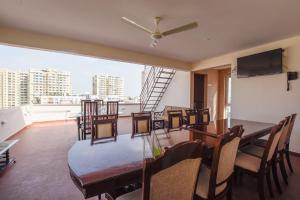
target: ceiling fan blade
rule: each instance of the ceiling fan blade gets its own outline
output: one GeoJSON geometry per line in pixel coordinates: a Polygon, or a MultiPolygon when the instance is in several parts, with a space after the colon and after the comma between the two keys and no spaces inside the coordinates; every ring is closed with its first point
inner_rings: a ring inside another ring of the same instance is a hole
{"type": "Polygon", "coordinates": [[[163,31],[162,35],[165,36],[177,33],[191,29],[196,28],[198,26],[197,22],[192,22],[194,23],[187,24],[183,26],[178,27],[164,32],[163,31]]]}
{"type": "Polygon", "coordinates": [[[152,34],[152,31],[148,29],[143,26],[142,26],[131,20],[125,17],[122,17],[123,20],[128,23],[136,27],[137,28],[138,28],[148,33],[152,34]]]}

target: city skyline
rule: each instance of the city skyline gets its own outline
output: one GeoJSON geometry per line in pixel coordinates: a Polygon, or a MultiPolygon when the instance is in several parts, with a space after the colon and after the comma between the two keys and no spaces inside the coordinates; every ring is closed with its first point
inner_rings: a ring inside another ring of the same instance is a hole
{"type": "Polygon", "coordinates": [[[29,49],[23,48],[0,45],[0,68],[6,68],[10,70],[21,71],[25,71],[31,69],[38,69],[53,68],[62,71],[69,71],[72,75],[71,79],[73,92],[75,94],[92,94],[92,77],[97,74],[107,74],[113,76],[124,77],[124,96],[139,96],[141,88],[141,72],[145,69],[143,65],[121,62],[101,59],[64,53],[29,49]],[[133,77],[139,77],[137,78],[131,78],[133,77]]]}

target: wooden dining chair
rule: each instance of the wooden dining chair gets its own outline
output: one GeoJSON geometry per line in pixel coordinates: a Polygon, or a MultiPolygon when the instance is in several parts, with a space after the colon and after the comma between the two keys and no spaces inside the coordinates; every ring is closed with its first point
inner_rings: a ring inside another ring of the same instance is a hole
{"type": "MultiPolygon", "coordinates": [[[[280,123],[283,123],[282,129],[281,132],[282,132],[279,140],[277,148],[274,154],[274,162],[272,165],[272,170],[277,189],[280,194],[281,192],[282,194],[280,185],[278,181],[277,172],[277,164],[279,164],[281,173],[284,181],[287,185],[288,183],[287,178],[286,167],[285,169],[284,159],[285,143],[287,139],[289,126],[290,126],[291,118],[292,117],[288,116],[280,123]]],[[[267,140],[261,140],[263,139],[256,141],[252,144],[247,145],[240,149],[242,152],[262,158],[265,149],[267,144],[267,140]]]]}
{"type": "Polygon", "coordinates": [[[211,167],[207,167],[206,165],[202,165],[200,171],[196,192],[196,199],[209,199],[207,200],[221,199],[227,196],[227,199],[231,199],[232,193],[232,187],[231,182],[232,176],[234,169],[234,165],[237,152],[242,135],[244,131],[243,127],[240,124],[231,128],[223,137],[219,137],[216,146],[213,151],[213,154],[211,167]]]}
{"type": "Polygon", "coordinates": [[[119,101],[107,101],[107,115],[115,114],[118,115],[119,109],[119,101]]]}
{"type": "Polygon", "coordinates": [[[198,110],[198,124],[203,125],[208,125],[210,122],[210,114],[209,109],[202,109],[198,110]]]}
{"type": "Polygon", "coordinates": [[[287,139],[285,143],[285,148],[284,153],[285,151],[285,157],[287,161],[289,168],[291,172],[294,172],[291,162],[290,157],[290,148],[289,150],[290,142],[290,138],[293,130],[294,124],[297,114],[295,113],[291,115],[291,119],[289,128],[288,133],[287,139]]]}
{"type": "MultiPolygon", "coordinates": [[[[287,145],[289,144],[290,136],[295,118],[295,117],[294,113],[293,115],[286,117],[284,121],[282,123],[284,124],[282,128],[282,133],[280,138],[278,144],[277,150],[274,156],[274,162],[272,166],[272,170],[274,179],[275,180],[275,184],[279,193],[282,193],[281,187],[278,180],[277,173],[277,164],[279,164],[281,174],[285,183],[288,184],[288,176],[286,170],[285,163],[285,159],[286,159],[288,164],[289,162],[289,158],[286,154],[287,145]]],[[[256,141],[255,140],[254,144],[248,145],[241,149],[242,152],[250,154],[257,156],[262,157],[264,149],[266,148],[267,140],[261,139],[256,141]]]]}
{"type": "Polygon", "coordinates": [[[167,117],[165,119],[165,123],[167,126],[167,132],[170,132],[170,130],[181,130],[182,128],[182,123],[183,119],[182,110],[168,110],[167,113],[167,117]]]}
{"type": "Polygon", "coordinates": [[[82,102],[82,108],[83,110],[81,118],[82,123],[82,138],[85,139],[86,139],[86,136],[91,134],[92,130],[92,117],[93,115],[97,115],[97,103],[89,100],[85,100],[83,101],[82,102]]]}
{"type": "Polygon", "coordinates": [[[97,115],[103,115],[104,114],[103,111],[104,105],[104,101],[100,99],[97,99],[93,101],[96,102],[97,105],[96,112],[97,115]]]}
{"type": "Polygon", "coordinates": [[[186,142],[180,143],[170,148],[166,149],[165,153],[156,159],[147,159],[144,161],[143,176],[143,181],[142,188],[118,197],[117,200],[188,200],[193,200],[194,198],[197,181],[199,170],[202,161],[202,157],[207,146],[199,141],[194,141],[192,142],[186,142]]]}
{"type": "Polygon", "coordinates": [[[186,120],[185,118],[186,122],[185,122],[187,126],[188,127],[192,127],[196,125],[198,120],[198,116],[196,110],[194,109],[187,109],[185,110],[186,116],[186,120]]]}
{"type": "Polygon", "coordinates": [[[264,180],[266,176],[267,182],[267,183],[270,195],[273,196],[270,174],[271,174],[271,169],[274,159],[274,154],[276,151],[277,146],[282,133],[282,129],[284,122],[281,121],[278,125],[274,126],[270,132],[266,147],[264,149],[262,157],[241,152],[238,152],[235,164],[236,169],[243,172],[247,172],[248,174],[252,175],[257,178],[258,182],[257,186],[258,188],[259,199],[263,200],[265,199],[264,190],[264,180]]]}
{"type": "Polygon", "coordinates": [[[132,137],[133,137],[138,134],[140,135],[144,135],[146,134],[151,135],[152,127],[152,117],[151,112],[142,112],[138,113],[133,113],[131,114],[132,120],[132,137]]]}
{"type": "Polygon", "coordinates": [[[92,132],[91,143],[94,144],[94,143],[99,141],[100,140],[112,139],[116,140],[118,132],[117,129],[117,115],[94,115],[96,116],[92,116],[92,132]]]}
{"type": "Polygon", "coordinates": [[[76,118],[77,130],[78,136],[78,140],[81,140],[81,127],[80,116],[77,116],[76,118]]]}

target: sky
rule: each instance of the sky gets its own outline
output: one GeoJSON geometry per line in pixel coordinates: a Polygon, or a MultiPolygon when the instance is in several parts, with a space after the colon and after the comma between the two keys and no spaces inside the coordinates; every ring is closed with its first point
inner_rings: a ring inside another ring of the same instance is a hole
{"type": "Polygon", "coordinates": [[[0,46],[0,68],[5,68],[15,70],[27,71],[31,68],[38,69],[50,68],[65,71],[71,72],[72,89],[75,94],[84,94],[92,92],[92,76],[99,74],[106,74],[114,76],[119,76],[124,78],[124,92],[125,96],[139,96],[141,89],[141,73],[145,65],[143,65],[114,61],[70,54],[38,50],[1,45],[0,46]]]}

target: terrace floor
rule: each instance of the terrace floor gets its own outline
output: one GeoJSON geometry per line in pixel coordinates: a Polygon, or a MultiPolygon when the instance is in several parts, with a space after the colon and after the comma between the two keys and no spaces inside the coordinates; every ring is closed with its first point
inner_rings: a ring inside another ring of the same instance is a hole
{"type": "MultiPolygon", "coordinates": [[[[83,199],[83,196],[70,179],[67,163],[67,152],[77,139],[77,134],[76,123],[72,121],[60,122],[34,124],[13,137],[21,140],[12,148],[11,153],[16,159],[17,163],[0,175],[0,200],[13,200],[17,199],[28,200],[33,200],[37,199],[42,200],[54,200],[73,199],[71,200],[83,199]]],[[[295,199],[300,199],[300,158],[292,157],[293,165],[295,169],[295,173],[289,175],[289,186],[285,186],[281,180],[284,191],[282,195],[276,194],[276,199],[288,200],[295,199]]],[[[251,177],[245,175],[243,185],[234,184],[234,188],[233,199],[237,199],[249,200],[258,199],[256,189],[256,181],[251,177]]],[[[131,133],[131,122],[130,118],[119,118],[118,133],[131,133]]],[[[266,195],[269,196],[266,188],[266,195]]]]}

